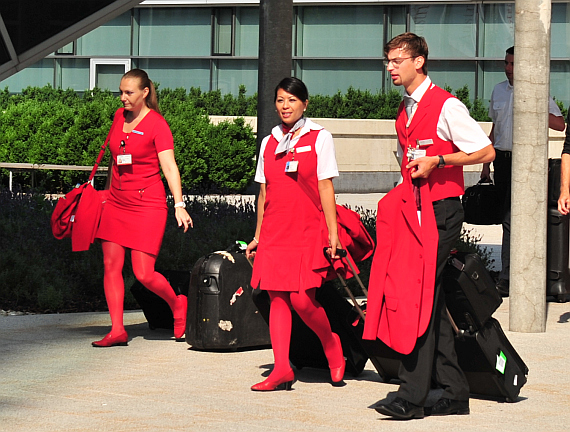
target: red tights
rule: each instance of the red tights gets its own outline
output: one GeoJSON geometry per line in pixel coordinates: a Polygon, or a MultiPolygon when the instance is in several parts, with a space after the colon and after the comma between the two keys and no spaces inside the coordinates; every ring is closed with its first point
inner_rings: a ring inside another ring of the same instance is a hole
{"type": "Polygon", "coordinates": [[[268,291],[270,298],[270,312],[269,327],[275,362],[274,368],[271,374],[277,378],[283,376],[290,370],[289,353],[292,323],[291,305],[301,318],[319,337],[329,364],[329,368],[336,368],[341,366],[343,362],[342,351],[334,337],[325,311],[315,298],[316,288],[304,291],[296,292],[268,291]]]}
{"type": "MultiPolygon", "coordinates": [[[[111,335],[114,336],[118,335],[125,331],[123,321],[124,293],[124,282],[122,274],[126,248],[118,244],[107,241],[102,241],[102,248],[104,256],[104,287],[106,299],[112,323],[111,335]]],[[[176,303],[176,295],[173,289],[163,275],[155,271],[156,256],[141,251],[131,250],[131,259],[133,271],[135,276],[146,288],[155,293],[165,300],[173,311],[176,303]]]]}

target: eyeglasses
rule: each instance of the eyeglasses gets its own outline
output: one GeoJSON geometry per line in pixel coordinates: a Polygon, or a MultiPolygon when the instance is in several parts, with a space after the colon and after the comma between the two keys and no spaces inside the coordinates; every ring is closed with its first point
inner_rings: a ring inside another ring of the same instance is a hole
{"type": "Polygon", "coordinates": [[[416,56],[412,56],[410,57],[406,57],[404,58],[400,57],[392,59],[384,59],[383,62],[384,66],[387,67],[392,63],[392,65],[396,68],[398,68],[404,60],[416,58],[416,56]]]}

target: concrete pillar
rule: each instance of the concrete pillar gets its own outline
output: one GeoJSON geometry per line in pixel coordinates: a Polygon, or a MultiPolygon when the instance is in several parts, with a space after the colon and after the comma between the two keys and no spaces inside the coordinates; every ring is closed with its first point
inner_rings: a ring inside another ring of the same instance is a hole
{"type": "Polygon", "coordinates": [[[292,34],[293,0],[260,0],[259,52],[258,87],[258,105],[257,148],[258,152],[262,140],[280,120],[275,111],[274,98],[274,88],[283,78],[291,76],[292,64],[292,34]]]}
{"type": "Polygon", "coordinates": [[[550,36],[551,4],[549,0],[515,0],[514,105],[511,232],[510,303],[510,330],[521,332],[544,332],[546,328],[546,238],[547,208],[547,181],[548,107],[550,63],[550,36]]]}

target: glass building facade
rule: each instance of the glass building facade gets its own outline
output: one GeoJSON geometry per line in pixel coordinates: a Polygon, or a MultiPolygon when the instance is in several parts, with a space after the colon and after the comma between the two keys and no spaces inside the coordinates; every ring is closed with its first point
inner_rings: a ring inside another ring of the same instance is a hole
{"type": "MultiPolygon", "coordinates": [[[[294,4],[292,74],[304,80],[313,94],[329,95],[352,87],[375,92],[393,88],[382,62],[384,43],[392,37],[405,31],[412,31],[426,38],[430,48],[429,73],[435,83],[457,89],[467,85],[472,95],[487,101],[495,84],[504,80],[503,61],[505,49],[514,44],[514,3],[425,3],[405,5],[377,2],[355,1],[352,5],[321,2],[317,5],[294,4]]],[[[144,68],[161,88],[198,87],[204,91],[218,89],[225,93],[237,94],[240,85],[245,85],[248,95],[257,92],[257,72],[259,9],[258,5],[234,3],[215,7],[208,6],[206,0],[186,5],[165,0],[156,4],[142,4],[83,36],[33,65],[0,83],[0,88],[8,87],[11,92],[18,92],[28,86],[51,84],[55,87],[83,91],[95,86],[116,90],[121,74],[133,67],[144,68]]],[[[568,106],[570,99],[570,2],[552,3],[551,52],[551,95],[568,106]]]]}

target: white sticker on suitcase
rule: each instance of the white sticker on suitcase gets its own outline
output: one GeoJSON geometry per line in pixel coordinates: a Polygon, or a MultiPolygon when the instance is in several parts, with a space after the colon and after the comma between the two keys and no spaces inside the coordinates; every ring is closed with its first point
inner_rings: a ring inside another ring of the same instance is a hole
{"type": "Polygon", "coordinates": [[[235,263],[235,260],[231,253],[230,253],[226,251],[217,251],[213,253],[216,254],[218,254],[223,256],[226,260],[227,259],[233,263],[235,263]]]}
{"type": "Polygon", "coordinates": [[[496,368],[501,374],[504,374],[506,365],[507,359],[505,355],[501,350],[500,353],[497,355],[496,368]]]}
{"type": "Polygon", "coordinates": [[[244,292],[243,288],[241,286],[232,296],[231,300],[230,301],[230,306],[231,306],[236,302],[237,298],[237,297],[241,296],[244,292]]]}
{"type": "Polygon", "coordinates": [[[233,327],[232,323],[231,321],[221,320],[220,320],[218,324],[219,328],[224,331],[231,331],[233,327]]]}

